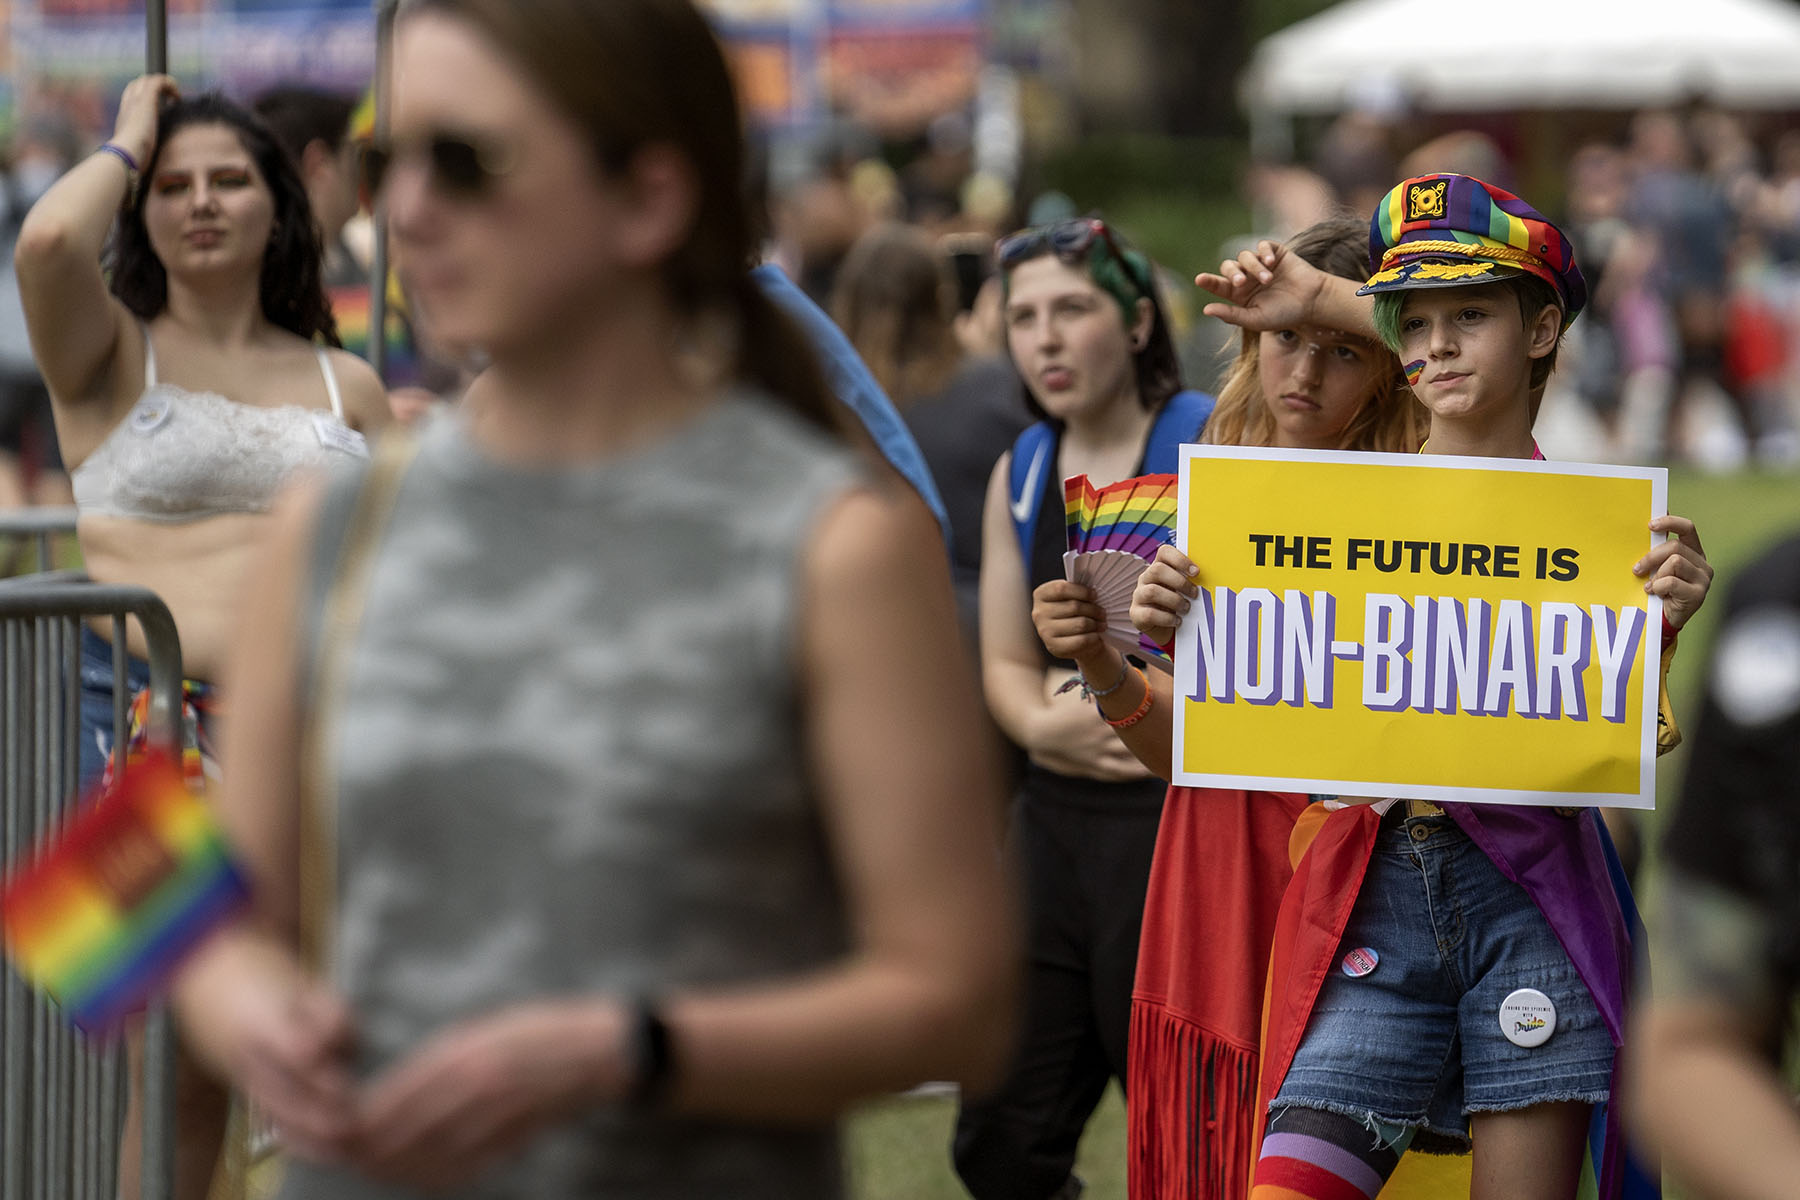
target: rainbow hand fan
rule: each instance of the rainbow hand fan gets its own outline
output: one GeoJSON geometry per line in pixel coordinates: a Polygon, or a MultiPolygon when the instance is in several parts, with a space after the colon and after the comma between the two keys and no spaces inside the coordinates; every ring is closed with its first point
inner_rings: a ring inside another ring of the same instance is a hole
{"type": "Polygon", "coordinates": [[[76,1027],[89,1034],[105,1034],[152,999],[187,952],[250,898],[245,879],[231,859],[209,808],[186,785],[179,768],[167,754],[155,753],[131,760],[116,784],[78,813],[62,831],[10,875],[0,899],[6,953],[22,976],[55,998],[76,1027]]]}
{"type": "Polygon", "coordinates": [[[1162,546],[1175,537],[1178,476],[1174,474],[1148,474],[1095,489],[1084,475],[1067,478],[1064,485],[1068,548],[1063,557],[1066,579],[1091,587],[1107,615],[1106,639],[1122,651],[1172,671],[1169,652],[1137,633],[1128,614],[1137,579],[1162,546]]]}

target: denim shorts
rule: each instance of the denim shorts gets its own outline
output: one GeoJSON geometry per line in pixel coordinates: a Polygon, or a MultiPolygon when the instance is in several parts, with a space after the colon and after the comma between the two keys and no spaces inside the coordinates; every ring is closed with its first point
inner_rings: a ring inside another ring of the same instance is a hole
{"type": "MultiPolygon", "coordinates": [[[[79,787],[84,790],[102,775],[112,752],[114,740],[114,704],[113,645],[84,624],[81,633],[79,767],[79,787]]],[[[149,684],[149,666],[142,660],[127,654],[124,690],[126,701],[149,684]]]]}
{"type": "Polygon", "coordinates": [[[1271,1111],[1296,1105],[1419,1130],[1413,1146],[1424,1151],[1466,1149],[1470,1115],[1560,1101],[1601,1103],[1609,1097],[1615,1047],[1588,990],[1538,907],[1446,816],[1399,819],[1393,813],[1383,824],[1362,888],[1299,1047],[1271,1111]],[[1516,1045],[1502,1032],[1501,1002],[1521,987],[1543,992],[1555,1007],[1554,1032],[1534,1049],[1516,1045]],[[1374,968],[1353,977],[1343,967],[1346,954],[1371,949],[1357,964],[1374,968]]]}

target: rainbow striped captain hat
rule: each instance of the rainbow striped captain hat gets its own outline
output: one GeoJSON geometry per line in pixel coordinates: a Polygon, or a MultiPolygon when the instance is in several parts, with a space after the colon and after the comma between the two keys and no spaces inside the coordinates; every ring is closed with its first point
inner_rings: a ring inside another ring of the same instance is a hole
{"type": "Polygon", "coordinates": [[[1494,281],[1522,274],[1533,274],[1553,287],[1563,307],[1565,329],[1587,302],[1587,286],[1575,262],[1572,245],[1559,229],[1518,196],[1469,175],[1434,174],[1407,179],[1391,190],[1378,205],[1370,224],[1371,276],[1357,294],[1365,295],[1410,288],[1458,286],[1494,281]]]}

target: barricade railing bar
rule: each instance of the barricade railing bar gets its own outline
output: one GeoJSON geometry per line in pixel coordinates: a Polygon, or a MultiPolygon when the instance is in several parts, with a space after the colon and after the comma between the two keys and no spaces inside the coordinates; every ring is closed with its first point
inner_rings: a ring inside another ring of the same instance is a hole
{"type": "Polygon", "coordinates": [[[76,527],[77,509],[70,507],[33,507],[0,512],[0,576],[13,574],[19,567],[19,559],[26,543],[31,544],[35,552],[32,570],[37,573],[50,572],[54,566],[56,538],[73,536],[76,527]]]}
{"type": "MultiPolygon", "coordinates": [[[[83,623],[91,618],[109,622],[113,649],[113,762],[122,767],[126,744],[126,622],[135,618],[146,640],[150,682],[148,737],[178,757],[181,750],[181,655],[175,625],[164,603],[148,589],[91,583],[72,571],[0,580],[0,865],[15,862],[66,821],[78,790],[82,641],[83,623]]],[[[97,1046],[70,1028],[53,1003],[34,992],[7,967],[0,974],[0,1200],[115,1200],[127,1080],[123,1045],[97,1046]]],[[[141,1200],[170,1200],[174,1181],[174,1111],[173,1036],[167,1013],[159,1009],[147,1018],[144,1055],[141,1200]]]]}

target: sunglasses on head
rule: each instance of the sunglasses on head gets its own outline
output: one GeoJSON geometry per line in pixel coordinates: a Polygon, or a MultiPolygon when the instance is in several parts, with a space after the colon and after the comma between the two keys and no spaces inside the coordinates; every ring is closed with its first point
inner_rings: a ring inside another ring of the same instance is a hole
{"type": "Polygon", "coordinates": [[[1106,223],[1098,217],[1076,217],[1025,229],[1003,237],[995,245],[996,264],[1002,269],[1008,269],[1047,250],[1067,265],[1079,265],[1085,262],[1096,239],[1103,243],[1134,284],[1142,288],[1142,282],[1106,223]]]}
{"type": "Polygon", "coordinates": [[[1077,217],[1025,229],[1003,237],[996,243],[995,254],[998,264],[1005,269],[1047,250],[1065,262],[1073,264],[1083,261],[1096,238],[1102,239],[1115,256],[1123,257],[1115,239],[1103,220],[1097,217],[1077,217]]]}
{"type": "Polygon", "coordinates": [[[379,194],[393,164],[409,159],[424,159],[430,184],[443,196],[461,200],[477,200],[490,192],[497,181],[512,170],[516,160],[512,148],[488,138],[457,132],[438,132],[414,139],[376,141],[364,147],[361,157],[361,184],[365,200],[372,203],[379,194]]]}

